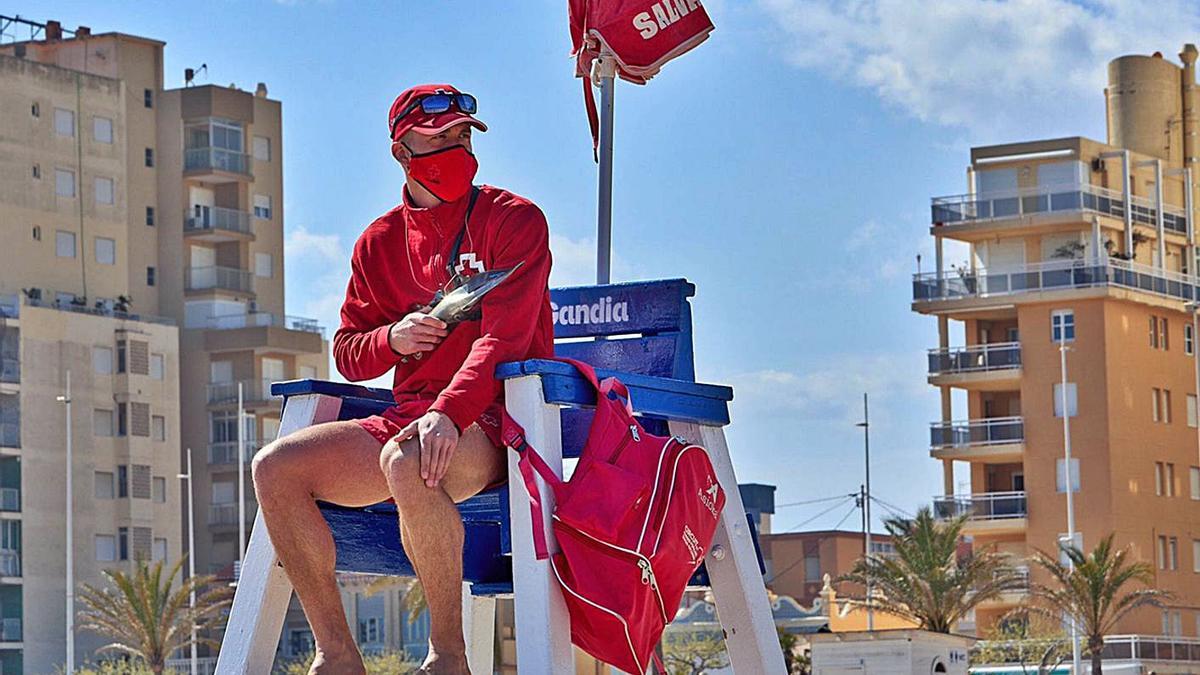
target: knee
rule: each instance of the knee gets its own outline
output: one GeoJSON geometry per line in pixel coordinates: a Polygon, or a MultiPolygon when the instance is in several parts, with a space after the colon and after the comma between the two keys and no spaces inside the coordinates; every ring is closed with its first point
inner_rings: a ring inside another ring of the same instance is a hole
{"type": "Polygon", "coordinates": [[[294,472],[289,470],[289,456],[295,453],[290,449],[293,444],[286,439],[277,439],[261,449],[251,460],[251,472],[255,491],[261,501],[274,495],[289,491],[295,487],[294,472]]]}
{"type": "Polygon", "coordinates": [[[414,493],[416,489],[424,486],[420,473],[419,445],[415,440],[400,442],[390,441],[384,445],[380,455],[380,466],[399,508],[403,508],[406,496],[414,493]]]}

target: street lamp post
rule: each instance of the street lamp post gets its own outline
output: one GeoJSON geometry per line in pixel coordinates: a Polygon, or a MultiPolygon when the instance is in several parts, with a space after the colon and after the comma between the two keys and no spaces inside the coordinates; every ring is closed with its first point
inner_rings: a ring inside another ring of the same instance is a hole
{"type": "MultiPolygon", "coordinates": [[[[870,485],[869,421],[868,406],[868,394],[863,394],[864,420],[856,425],[864,429],[864,443],[865,477],[863,505],[864,511],[865,532],[864,537],[865,557],[869,557],[871,553],[871,526],[870,503],[871,498],[870,485]]],[[[866,591],[867,621],[867,628],[869,632],[874,629],[872,596],[873,586],[868,572],[866,591]]]]}
{"type": "Polygon", "coordinates": [[[73,554],[73,478],[72,418],[71,377],[70,370],[65,371],[65,394],[56,397],[56,401],[64,403],[66,408],[66,610],[66,675],[71,675],[74,671],[75,652],[74,647],[74,591],[73,554]]]}
{"type": "Polygon", "coordinates": [[[241,568],[244,563],[246,542],[245,529],[245,440],[243,430],[244,424],[243,399],[243,382],[238,382],[238,389],[236,429],[237,435],[237,459],[238,473],[237,492],[238,506],[237,510],[238,526],[238,556],[235,571],[235,584],[239,581],[241,568]]]}
{"type": "MultiPolygon", "coordinates": [[[[188,535],[189,579],[195,579],[194,500],[194,488],[192,468],[192,451],[190,446],[187,450],[187,472],[183,474],[177,474],[178,478],[187,481],[188,489],[188,535]]],[[[191,631],[190,658],[190,675],[198,675],[198,663],[196,651],[196,628],[193,620],[191,631]]],[[[189,596],[189,605],[194,617],[196,599],[194,581],[189,596]]]]}
{"type": "MultiPolygon", "coordinates": [[[[1074,488],[1072,478],[1070,425],[1069,420],[1067,368],[1066,354],[1068,349],[1066,345],[1066,325],[1064,320],[1059,326],[1059,339],[1061,382],[1061,392],[1060,397],[1063,422],[1064,456],[1064,479],[1067,508],[1067,538],[1070,546],[1075,546],[1075,525],[1073,495],[1074,488]]],[[[1078,636],[1078,627],[1074,616],[1071,616],[1071,630],[1073,673],[1077,674],[1081,673],[1081,651],[1078,636]]],[[[1073,570],[1073,561],[1068,557],[1069,569],[1073,570]]]]}

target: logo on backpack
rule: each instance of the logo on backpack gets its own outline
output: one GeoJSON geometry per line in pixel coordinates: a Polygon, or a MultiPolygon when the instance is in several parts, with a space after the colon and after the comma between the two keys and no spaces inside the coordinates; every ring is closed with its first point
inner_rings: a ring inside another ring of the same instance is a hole
{"type": "Polygon", "coordinates": [[[689,552],[690,558],[690,564],[694,566],[698,565],[703,556],[703,547],[698,538],[687,525],[684,525],[682,538],[689,552]]]}
{"type": "Polygon", "coordinates": [[[709,487],[705,489],[700,490],[698,494],[701,502],[712,515],[714,519],[718,517],[716,505],[717,495],[720,488],[718,484],[714,482],[712,477],[708,476],[709,487]]]}

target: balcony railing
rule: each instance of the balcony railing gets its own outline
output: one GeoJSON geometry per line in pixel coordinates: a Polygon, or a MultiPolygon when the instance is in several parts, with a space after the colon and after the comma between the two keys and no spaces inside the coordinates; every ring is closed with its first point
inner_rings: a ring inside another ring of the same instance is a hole
{"type": "Polygon", "coordinates": [[[18,512],[21,510],[20,497],[20,488],[0,488],[0,511],[18,512]]]}
{"type": "Polygon", "coordinates": [[[96,303],[90,306],[85,303],[78,303],[58,299],[56,293],[49,289],[39,288],[37,297],[26,296],[25,304],[31,306],[70,312],[79,313],[125,320],[146,322],[167,325],[175,325],[175,321],[171,318],[119,310],[113,302],[106,302],[96,303]]]}
{"type": "MultiPolygon", "coordinates": [[[[1126,217],[1123,193],[1088,184],[1051,186],[1013,191],[936,197],[931,200],[931,215],[934,226],[958,224],[1054,212],[1089,212],[1121,218],[1126,217]]],[[[1156,209],[1153,201],[1142,197],[1133,196],[1132,216],[1135,223],[1156,227],[1156,209]]],[[[1186,235],[1188,229],[1185,209],[1164,204],[1163,208],[1164,230],[1186,235]]]]}
{"type": "Polygon", "coordinates": [[[20,440],[20,427],[19,423],[11,422],[4,422],[0,424],[0,447],[6,447],[17,448],[21,447],[20,440]]]}
{"type": "MultiPolygon", "coordinates": [[[[231,382],[211,383],[207,384],[207,396],[209,404],[237,403],[239,382],[231,382]]],[[[273,380],[267,379],[261,380],[241,380],[243,402],[260,402],[277,398],[270,394],[270,386],[273,380]]]]}
{"type": "MultiPolygon", "coordinates": [[[[190,657],[178,658],[166,659],[165,664],[168,671],[176,673],[190,673],[191,663],[190,657]]],[[[197,671],[198,675],[214,675],[217,657],[212,656],[208,657],[197,657],[197,671]]]]}
{"type": "Polygon", "coordinates": [[[185,211],[184,216],[184,232],[190,234],[215,230],[219,230],[247,234],[251,232],[250,214],[239,210],[220,207],[210,207],[197,213],[196,209],[185,211]]]}
{"type": "Polygon", "coordinates": [[[209,266],[207,267],[190,267],[185,270],[185,286],[187,290],[201,290],[215,288],[229,290],[237,292],[254,292],[253,275],[249,271],[236,268],[217,266],[209,266]]]}
{"type": "Polygon", "coordinates": [[[9,550],[0,550],[0,576],[10,576],[17,577],[21,576],[21,557],[19,551],[9,550]]]}
{"type": "MultiPolygon", "coordinates": [[[[238,507],[236,503],[229,503],[227,504],[210,504],[208,525],[237,525],[238,507]]],[[[248,524],[254,520],[257,506],[252,502],[247,502],[245,510],[245,514],[248,524]]]]}
{"type": "Polygon", "coordinates": [[[17,318],[19,315],[19,299],[17,295],[12,294],[10,295],[0,295],[0,318],[17,318]]]}
{"type": "MultiPolygon", "coordinates": [[[[1200,663],[1200,639],[1160,635],[1105,635],[1101,656],[1104,661],[1166,661],[1192,663],[1200,663]]],[[[1049,639],[1028,641],[982,641],[975,644],[974,650],[986,649],[989,653],[1005,655],[998,661],[982,665],[999,665],[1003,663],[1035,662],[1052,643],[1049,639]]],[[[1064,638],[1061,642],[1069,648],[1069,639],[1064,638]]]]}
{"type": "Polygon", "coordinates": [[[215,170],[241,174],[250,175],[250,167],[249,156],[245,153],[214,147],[201,147],[185,149],[184,171],[192,171],[215,170]]]}
{"type": "Polygon", "coordinates": [[[935,272],[914,275],[914,303],[950,299],[996,297],[1031,292],[1111,286],[1136,290],[1178,300],[1193,301],[1200,297],[1200,289],[1190,276],[1117,259],[1110,258],[1098,262],[1080,259],[1034,263],[993,271],[982,269],[943,274],[940,280],[935,272]]]}
{"type": "Polygon", "coordinates": [[[266,312],[250,312],[246,313],[223,315],[210,317],[207,321],[206,327],[210,329],[236,329],[248,327],[269,326],[275,326],[291,330],[316,333],[324,335],[324,328],[314,319],[289,315],[283,315],[266,312]]]}
{"type": "Polygon", "coordinates": [[[1021,350],[1019,342],[1006,342],[942,349],[931,349],[928,353],[928,366],[930,375],[941,375],[1016,369],[1021,367],[1021,350]]]}
{"type": "MultiPolygon", "coordinates": [[[[213,443],[208,446],[208,461],[210,465],[234,465],[238,464],[237,453],[237,441],[213,443]]],[[[255,439],[245,439],[244,444],[244,453],[247,466],[257,452],[265,444],[255,439]]]]}
{"type": "Polygon", "coordinates": [[[1024,441],[1023,417],[1003,417],[961,421],[931,423],[931,447],[936,448],[965,447],[1019,443],[1024,441]]]}
{"type": "Polygon", "coordinates": [[[968,495],[955,495],[934,497],[934,511],[937,518],[947,519],[966,515],[972,520],[998,520],[1023,518],[1027,516],[1026,494],[1023,490],[1018,492],[999,492],[968,495]]]}
{"type": "Polygon", "coordinates": [[[17,358],[0,358],[0,382],[13,383],[20,383],[20,363],[17,358]]]}

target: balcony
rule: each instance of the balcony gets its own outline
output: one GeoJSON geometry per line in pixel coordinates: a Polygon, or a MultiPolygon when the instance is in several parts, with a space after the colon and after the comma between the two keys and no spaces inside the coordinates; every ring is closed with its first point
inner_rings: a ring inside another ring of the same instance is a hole
{"type": "Polygon", "coordinates": [[[0,359],[0,383],[9,383],[16,384],[20,383],[20,361],[16,358],[12,358],[4,357],[0,359]]]}
{"type": "MultiPolygon", "coordinates": [[[[1184,671],[1172,669],[1163,671],[1161,667],[1183,667],[1187,664],[1200,664],[1200,639],[1161,635],[1105,635],[1101,656],[1106,671],[1111,669],[1123,672],[1155,672],[1155,665],[1160,667],[1156,672],[1195,672],[1194,668],[1184,671]]],[[[1000,661],[985,664],[980,663],[972,668],[973,672],[994,672],[993,667],[1013,664],[1015,668],[1005,669],[1001,672],[1021,672],[1021,666],[1016,664],[1036,662],[1049,645],[1045,640],[1033,641],[1011,641],[1007,642],[985,641],[978,642],[973,649],[978,650],[986,648],[993,653],[1003,653],[1007,657],[1000,661]]],[[[1063,643],[1069,647],[1069,640],[1063,643]]]]}
{"type": "MultiPolygon", "coordinates": [[[[931,201],[931,222],[940,235],[950,236],[957,233],[966,233],[973,229],[984,229],[994,232],[999,221],[1011,220],[1014,227],[1026,227],[1040,219],[1051,225],[1063,222],[1062,215],[1076,221],[1086,214],[1095,214],[1124,220],[1125,206],[1122,193],[1092,184],[1050,186],[1015,191],[935,197],[931,201]],[[987,228],[973,228],[969,226],[986,223],[987,228]]],[[[1133,196],[1132,201],[1132,219],[1135,224],[1156,228],[1157,210],[1153,201],[1148,198],[1133,196]]],[[[1186,209],[1163,204],[1164,231],[1186,237],[1188,230],[1186,209]]]]}
{"type": "Polygon", "coordinates": [[[1020,583],[991,600],[981,603],[980,607],[988,609],[1015,607],[1026,601],[1030,590],[1030,568],[1026,565],[1014,565],[1011,569],[1020,578],[1020,583]]]}
{"type": "Polygon", "coordinates": [[[942,349],[931,349],[928,353],[928,380],[930,384],[941,386],[956,386],[982,391],[1010,390],[1017,388],[1021,369],[1021,348],[1019,342],[1006,342],[942,349]]]}
{"type": "Polygon", "coordinates": [[[936,422],[931,424],[931,454],[934,458],[997,463],[1019,461],[1024,451],[1024,430],[1022,417],[1004,417],[948,422],[936,422]]]}
{"type": "Polygon", "coordinates": [[[20,438],[21,436],[19,423],[13,422],[0,422],[0,447],[9,448],[21,448],[20,438]]]}
{"type": "Polygon", "coordinates": [[[183,171],[186,177],[193,178],[208,182],[228,182],[246,177],[252,177],[250,157],[245,153],[218,147],[209,146],[189,148],[185,150],[183,171]]]}
{"type": "MultiPolygon", "coordinates": [[[[233,441],[213,443],[208,446],[208,464],[213,465],[226,465],[230,467],[236,466],[238,462],[237,455],[237,442],[233,441]]],[[[254,456],[264,444],[256,439],[245,439],[244,444],[244,454],[247,467],[254,456]]]]}
{"type": "Polygon", "coordinates": [[[207,400],[209,405],[213,406],[236,405],[238,397],[238,385],[242,384],[242,398],[244,407],[260,407],[265,405],[278,406],[280,398],[270,394],[270,386],[273,380],[267,379],[261,380],[245,380],[238,382],[208,383],[207,388],[207,400]]]}
{"type": "Polygon", "coordinates": [[[0,511],[13,512],[20,512],[21,508],[20,492],[20,488],[0,488],[0,511]]]}
{"type": "Polygon", "coordinates": [[[1025,294],[1098,288],[1109,288],[1147,293],[1170,300],[1193,301],[1200,297],[1200,289],[1189,276],[1118,259],[1110,258],[1100,261],[1076,259],[1034,263],[993,271],[982,269],[945,274],[939,279],[937,273],[914,274],[913,289],[914,309],[921,311],[933,303],[941,303],[984,299],[1003,298],[1010,302],[1025,294]]]}
{"type": "Polygon", "coordinates": [[[253,276],[251,272],[237,268],[216,266],[190,267],[185,270],[185,288],[189,291],[216,289],[225,290],[240,293],[254,293],[253,276]]]}
{"type": "Polygon", "coordinates": [[[214,330],[225,330],[266,326],[279,327],[288,330],[308,332],[324,335],[325,328],[314,319],[290,315],[283,315],[266,312],[248,312],[248,313],[225,315],[211,317],[207,320],[206,328],[214,330]]]}
{"type": "Polygon", "coordinates": [[[78,313],[124,320],[144,322],[173,326],[176,322],[171,318],[139,313],[132,313],[118,308],[115,302],[111,299],[101,299],[89,307],[85,302],[60,300],[57,293],[51,289],[43,288],[34,288],[31,295],[26,295],[25,304],[29,306],[78,313]]]}
{"type": "MultiPolygon", "coordinates": [[[[237,526],[238,505],[235,503],[227,503],[225,504],[210,504],[208,524],[211,526],[237,526]]],[[[252,500],[248,500],[245,507],[245,514],[247,525],[252,524],[255,517],[257,506],[252,500]]]]}
{"type": "Polygon", "coordinates": [[[0,620],[0,641],[7,642],[19,642],[23,640],[22,618],[4,618],[0,620]]]}
{"type": "Polygon", "coordinates": [[[251,312],[207,318],[201,325],[207,329],[204,338],[204,350],[215,353],[234,351],[261,350],[276,353],[307,354],[318,354],[324,351],[324,328],[315,319],[262,312],[251,312]]]}
{"type": "Polygon", "coordinates": [[[249,213],[233,209],[218,207],[197,207],[184,213],[184,235],[195,239],[214,242],[239,241],[248,241],[254,239],[249,213]]]}
{"type": "Polygon", "coordinates": [[[9,295],[0,295],[0,319],[14,319],[19,317],[19,297],[15,294],[9,295]]]}
{"type": "Polygon", "coordinates": [[[968,520],[967,526],[964,530],[964,534],[1001,534],[1021,532],[1025,531],[1027,514],[1026,493],[1022,491],[943,496],[934,498],[934,511],[936,518],[945,519],[967,516],[968,520]]]}
{"type": "Polygon", "coordinates": [[[7,577],[21,577],[21,559],[20,552],[13,550],[0,550],[0,576],[7,577]]]}

